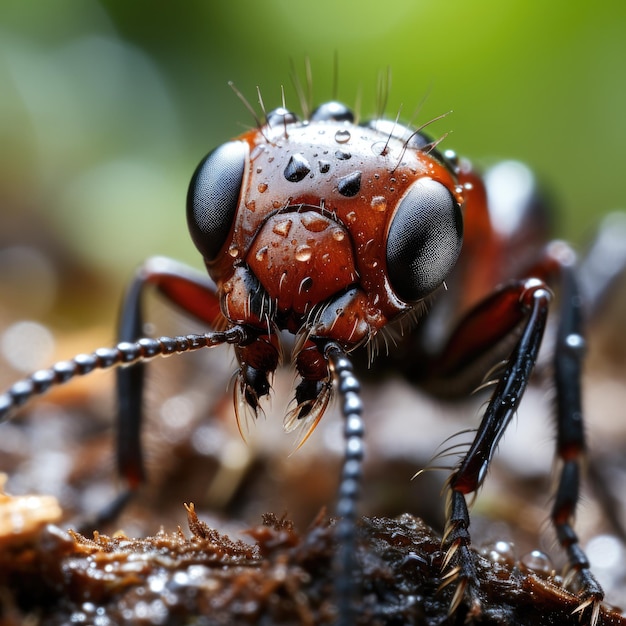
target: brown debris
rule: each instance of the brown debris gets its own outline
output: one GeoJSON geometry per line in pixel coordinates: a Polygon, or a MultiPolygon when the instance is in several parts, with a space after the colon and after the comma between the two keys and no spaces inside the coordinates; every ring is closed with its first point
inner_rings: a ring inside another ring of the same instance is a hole
{"type": "Polygon", "coordinates": [[[0,549],[13,545],[17,545],[27,543],[38,534],[42,527],[49,523],[58,522],[62,516],[62,510],[56,498],[49,496],[30,495],[24,496],[11,496],[4,493],[4,486],[8,477],[0,472],[0,549]]]}
{"type": "MultiPolygon", "coordinates": [[[[72,531],[66,532],[51,524],[21,545],[0,545],[0,625],[18,624],[30,618],[43,626],[71,623],[94,624],[201,624],[209,626],[227,624],[333,624],[335,617],[333,562],[333,522],[321,514],[307,532],[299,536],[290,521],[267,514],[262,525],[247,531],[255,544],[232,540],[199,520],[192,505],[187,507],[190,537],[180,529],[134,540],[119,532],[112,536],[95,533],[91,539],[72,531]]],[[[578,598],[561,587],[555,578],[543,578],[514,566],[490,561],[474,552],[480,584],[480,610],[471,610],[464,601],[453,617],[447,615],[455,585],[448,585],[439,592],[442,557],[439,537],[420,520],[407,514],[395,519],[363,517],[359,529],[357,582],[362,590],[356,624],[371,625],[425,624],[578,625],[578,598]]],[[[598,625],[626,625],[626,620],[603,606],[598,625]]]]}

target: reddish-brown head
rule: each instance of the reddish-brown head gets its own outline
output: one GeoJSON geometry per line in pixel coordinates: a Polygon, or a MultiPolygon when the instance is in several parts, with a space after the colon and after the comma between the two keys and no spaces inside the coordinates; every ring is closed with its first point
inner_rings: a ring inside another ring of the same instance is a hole
{"type": "MultiPolygon", "coordinates": [[[[266,337],[261,345],[237,350],[243,369],[272,370],[277,360],[274,331],[286,329],[303,337],[295,363],[308,388],[296,398],[299,405],[314,402],[328,376],[325,360],[320,358],[319,347],[324,341],[333,341],[349,350],[368,340],[393,319],[409,311],[441,285],[457,261],[462,241],[461,193],[454,171],[454,163],[440,154],[422,133],[381,119],[362,126],[354,124],[352,113],[343,105],[332,102],[321,106],[303,123],[284,108],[269,113],[265,124],[216,149],[203,160],[192,179],[188,200],[188,218],[191,235],[217,285],[224,315],[231,324],[249,324],[266,337]]],[[[257,371],[243,384],[243,396],[252,407],[267,387],[256,382],[257,371]]]]}

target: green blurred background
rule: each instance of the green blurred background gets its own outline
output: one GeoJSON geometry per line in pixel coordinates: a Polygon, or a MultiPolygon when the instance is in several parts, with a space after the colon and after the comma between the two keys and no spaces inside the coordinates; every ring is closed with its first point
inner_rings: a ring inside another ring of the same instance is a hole
{"type": "MultiPolygon", "coordinates": [[[[335,0],[239,2],[116,0],[0,0],[0,249],[30,246],[43,249],[52,260],[57,281],[67,286],[50,296],[52,310],[69,297],[99,303],[86,315],[110,316],[117,306],[116,296],[137,264],[151,254],[165,254],[199,266],[199,258],[187,235],[183,204],[188,181],[197,162],[208,150],[254,124],[250,115],[226,84],[231,79],[255,106],[257,84],[269,109],[280,104],[281,85],[285,87],[288,107],[300,109],[292,84],[292,65],[304,76],[305,59],[311,59],[315,103],[332,98],[336,58],[338,58],[337,97],[352,106],[360,98],[363,117],[376,112],[378,77],[390,67],[392,76],[386,113],[393,118],[400,107],[406,121],[425,98],[417,122],[422,122],[452,109],[453,113],[430,128],[435,136],[451,131],[444,145],[485,165],[499,158],[518,158],[530,164],[553,192],[559,212],[558,235],[583,244],[604,212],[623,207],[622,153],[626,140],[626,2],[454,0],[443,2],[362,0],[358,3],[335,0]]],[[[0,265],[4,281],[17,271],[19,285],[3,292],[4,307],[19,307],[21,287],[26,302],[34,288],[13,257],[0,265]]],[[[44,318],[45,307],[32,306],[21,314],[44,318]]]]}

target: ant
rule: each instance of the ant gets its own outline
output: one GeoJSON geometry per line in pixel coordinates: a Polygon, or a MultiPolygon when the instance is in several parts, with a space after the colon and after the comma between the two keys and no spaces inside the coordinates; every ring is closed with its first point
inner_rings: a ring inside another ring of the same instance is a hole
{"type": "MultiPolygon", "coordinates": [[[[285,415],[285,430],[302,428],[302,445],[320,421],[334,392],[339,396],[344,423],[345,451],[336,506],[337,518],[339,623],[352,624],[355,529],[364,455],[363,407],[353,351],[374,345],[375,338],[400,338],[388,357],[402,362],[411,379],[432,388],[485,375],[493,391],[473,441],[447,479],[446,523],[442,543],[444,551],[443,584],[455,585],[451,612],[465,599],[477,606],[477,582],[470,545],[470,519],[466,499],[481,488],[497,445],[519,406],[535,364],[555,294],[559,294],[553,377],[556,390],[557,455],[562,469],[550,517],[580,589],[578,613],[590,612],[590,624],[597,622],[603,591],[591,572],[573,525],[585,445],[581,404],[581,372],[585,344],[575,255],[566,244],[547,240],[543,208],[532,187],[504,207],[488,203],[485,181],[466,160],[444,150],[423,131],[384,118],[357,125],[352,110],[335,100],[317,107],[303,122],[284,106],[267,113],[257,126],[210,152],[197,167],[188,190],[187,217],[191,238],[203,258],[209,276],[167,258],[151,258],[138,271],[123,301],[117,344],[38,371],[0,396],[0,421],[32,397],[75,376],[118,365],[118,468],[128,488],[111,509],[112,516],[145,480],[141,436],[144,365],[151,358],[232,343],[239,366],[233,387],[236,422],[258,415],[281,356],[280,331],[295,335],[292,359],[300,379],[295,389],[295,406],[285,415]],[[157,338],[143,337],[142,298],[147,289],[154,289],[213,330],[204,334],[157,338]]],[[[509,186],[520,179],[513,166],[503,174],[509,186]]]]}

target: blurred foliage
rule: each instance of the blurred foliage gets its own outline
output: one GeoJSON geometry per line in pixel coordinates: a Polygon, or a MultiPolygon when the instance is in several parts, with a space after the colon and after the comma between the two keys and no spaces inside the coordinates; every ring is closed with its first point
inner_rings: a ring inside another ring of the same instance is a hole
{"type": "Polygon", "coordinates": [[[393,118],[400,109],[402,119],[423,122],[452,109],[453,113],[430,128],[435,135],[451,132],[444,144],[483,164],[498,158],[519,158],[533,166],[558,199],[562,219],[557,235],[583,242],[602,214],[622,204],[620,161],[626,138],[626,77],[626,6],[623,2],[455,0],[437,3],[420,0],[362,0],[358,3],[324,0],[306,4],[277,0],[220,3],[195,0],[177,4],[160,0],[56,0],[40,3],[29,0],[0,0],[0,245],[49,237],[85,266],[112,273],[119,289],[138,262],[152,254],[165,254],[199,266],[199,257],[188,238],[183,209],[188,179],[204,152],[255,123],[227,84],[231,79],[257,109],[257,85],[268,109],[279,105],[283,86],[288,106],[301,110],[292,83],[293,67],[305,83],[305,60],[310,59],[314,102],[336,97],[352,105],[359,103],[363,117],[379,112],[378,77],[392,71],[385,113],[393,118]]]}

